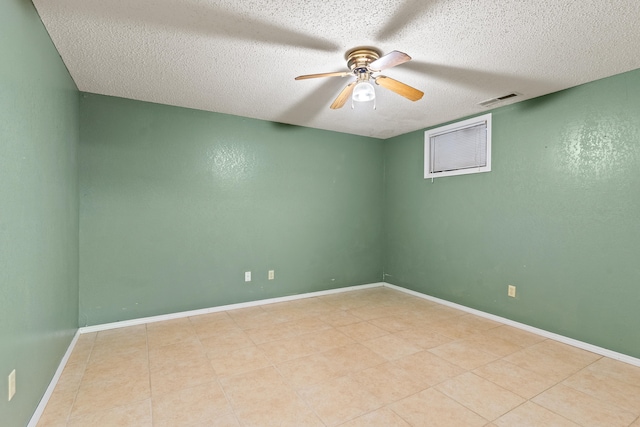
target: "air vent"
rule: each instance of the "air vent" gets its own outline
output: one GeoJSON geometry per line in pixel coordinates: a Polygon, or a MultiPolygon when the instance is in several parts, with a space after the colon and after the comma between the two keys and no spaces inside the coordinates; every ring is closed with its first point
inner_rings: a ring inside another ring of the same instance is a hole
{"type": "Polygon", "coordinates": [[[478,105],[485,107],[493,106],[494,105],[504,101],[508,99],[516,97],[521,96],[521,94],[513,92],[502,96],[486,100],[479,103],[478,105]]]}

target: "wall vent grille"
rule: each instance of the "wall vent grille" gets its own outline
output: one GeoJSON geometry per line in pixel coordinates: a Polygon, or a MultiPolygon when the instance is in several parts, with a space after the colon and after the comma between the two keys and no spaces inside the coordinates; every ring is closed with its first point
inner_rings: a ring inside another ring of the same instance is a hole
{"type": "Polygon", "coordinates": [[[485,107],[493,106],[494,105],[515,97],[521,96],[521,94],[514,92],[499,97],[493,98],[480,102],[478,105],[485,107]]]}

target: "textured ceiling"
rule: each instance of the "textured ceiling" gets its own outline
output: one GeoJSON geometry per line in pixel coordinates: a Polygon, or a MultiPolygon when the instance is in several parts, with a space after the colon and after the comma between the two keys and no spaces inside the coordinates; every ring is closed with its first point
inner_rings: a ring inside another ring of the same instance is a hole
{"type": "Polygon", "coordinates": [[[79,89],[84,91],[374,137],[387,138],[486,110],[477,103],[515,91],[523,95],[515,101],[531,98],[640,67],[640,0],[417,0],[364,2],[293,0],[232,1],[192,0],[33,0],[35,6],[79,89]],[[414,59],[382,73],[424,91],[424,98],[414,103],[377,85],[377,110],[369,102],[330,111],[329,105],[351,78],[346,77],[293,81],[297,75],[347,70],[344,52],[358,46],[374,46],[384,53],[396,50],[408,53],[414,59]]]}

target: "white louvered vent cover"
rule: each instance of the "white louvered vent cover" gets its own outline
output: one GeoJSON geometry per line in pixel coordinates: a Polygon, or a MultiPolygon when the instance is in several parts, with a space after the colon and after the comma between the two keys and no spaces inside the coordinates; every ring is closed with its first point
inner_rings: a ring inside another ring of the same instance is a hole
{"type": "Polygon", "coordinates": [[[425,133],[425,178],[431,178],[491,171],[491,113],[478,117],[427,131],[425,133]]]}

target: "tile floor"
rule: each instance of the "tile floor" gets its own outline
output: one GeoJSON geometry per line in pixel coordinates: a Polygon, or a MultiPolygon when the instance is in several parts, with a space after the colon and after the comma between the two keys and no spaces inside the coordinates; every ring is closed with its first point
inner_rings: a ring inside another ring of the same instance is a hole
{"type": "Polygon", "coordinates": [[[81,335],[38,426],[350,426],[640,426],[640,368],[604,357],[387,288],[375,288],[324,296],[81,335]]]}

